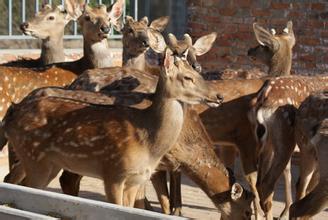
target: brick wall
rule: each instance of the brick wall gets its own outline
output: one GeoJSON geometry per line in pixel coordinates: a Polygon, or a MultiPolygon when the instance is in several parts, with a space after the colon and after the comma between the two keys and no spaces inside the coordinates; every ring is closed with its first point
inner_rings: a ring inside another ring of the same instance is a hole
{"type": "Polygon", "coordinates": [[[278,1],[262,0],[188,0],[188,31],[192,36],[196,38],[213,31],[218,32],[218,38],[212,50],[207,54],[199,59],[207,70],[221,69],[227,67],[238,68],[263,67],[250,61],[246,55],[249,48],[257,44],[252,29],[252,23],[256,21],[266,27],[283,28],[288,20],[292,20],[294,25],[294,30],[296,38],[296,45],[294,49],[293,64],[293,70],[297,73],[313,74],[316,73],[328,72],[328,2],[323,0],[314,1],[312,0],[305,1],[301,0],[282,0],[278,1]]]}

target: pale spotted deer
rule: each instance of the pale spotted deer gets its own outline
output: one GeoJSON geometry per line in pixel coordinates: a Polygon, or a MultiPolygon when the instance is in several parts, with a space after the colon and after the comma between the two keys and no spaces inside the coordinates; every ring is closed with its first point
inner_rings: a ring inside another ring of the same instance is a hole
{"type": "MultiPolygon", "coordinates": [[[[74,102],[65,103],[56,101],[50,98],[40,99],[33,99],[33,95],[24,99],[21,103],[12,106],[4,119],[5,134],[13,145],[16,153],[24,169],[25,177],[24,181],[25,185],[40,188],[44,188],[58,173],[63,168],[85,175],[96,177],[103,180],[108,201],[119,205],[133,206],[136,194],[140,187],[151,175],[162,157],[167,153],[177,140],[183,124],[184,114],[183,102],[192,104],[197,103],[204,103],[216,107],[222,102],[222,98],[217,94],[187,62],[174,55],[170,49],[166,49],[165,59],[151,106],[143,110],[134,109],[126,107],[112,106],[103,107],[87,106],[74,102]],[[25,123],[15,123],[16,119],[25,123]],[[30,121],[28,126],[20,126],[30,121]],[[63,132],[54,133],[55,130],[63,132]],[[45,134],[52,133],[50,137],[45,134]],[[17,139],[17,133],[21,138],[17,139]]],[[[9,182],[15,183],[21,179],[8,179],[9,182]]],[[[17,172],[14,168],[13,173],[17,172]]]]}
{"type": "MultiPolygon", "coordinates": [[[[240,151],[244,170],[246,175],[246,179],[251,183],[252,189],[256,193],[257,163],[257,154],[256,141],[252,134],[250,122],[249,124],[247,113],[250,109],[249,102],[253,98],[255,93],[260,89],[265,79],[258,79],[256,80],[237,80],[213,81],[213,85],[216,86],[217,91],[223,94],[225,98],[225,102],[219,109],[207,109],[203,107],[196,107],[213,141],[220,144],[232,144],[238,146],[240,151]]],[[[115,100],[115,103],[128,104],[132,105],[140,103],[142,99],[135,97],[140,97],[140,93],[153,92],[156,82],[156,78],[143,73],[141,74],[137,71],[128,70],[124,71],[111,69],[111,72],[96,70],[90,72],[90,74],[83,75],[73,83],[71,88],[76,88],[102,92],[113,96],[117,96],[117,89],[121,92],[125,90],[130,93],[122,97],[120,94],[115,100]]],[[[280,63],[275,63],[275,65],[283,65],[280,63]]],[[[143,98],[148,97],[146,94],[143,98]]]]}
{"type": "Polygon", "coordinates": [[[296,143],[294,136],[295,127],[294,122],[296,110],[305,98],[309,96],[311,92],[314,92],[327,89],[328,78],[325,76],[310,77],[300,76],[291,76],[287,77],[280,77],[273,79],[267,81],[258,93],[257,97],[252,100],[252,109],[250,113],[250,117],[253,127],[254,135],[260,145],[259,158],[257,187],[259,192],[262,207],[265,211],[270,210],[272,205],[271,201],[273,194],[274,187],[278,179],[288,164],[295,147],[296,143]]]}
{"type": "Polygon", "coordinates": [[[36,69],[31,69],[16,67],[8,67],[0,66],[0,91],[1,97],[0,114],[0,118],[3,117],[9,105],[13,102],[18,102],[31,91],[34,89],[46,86],[64,86],[70,83],[80,74],[85,70],[90,68],[103,67],[111,65],[111,61],[108,49],[108,45],[106,37],[110,28],[110,24],[116,24],[118,19],[121,15],[124,3],[120,0],[115,3],[112,8],[108,13],[105,5],[92,8],[85,4],[79,3],[78,0],[67,0],[65,5],[67,10],[71,17],[78,18],[78,21],[81,26],[84,38],[84,56],[80,59],[76,61],[56,64],[56,67],[47,67],[36,69]]]}
{"type": "Polygon", "coordinates": [[[42,6],[41,10],[30,20],[21,24],[20,29],[25,35],[29,35],[41,40],[41,54],[39,58],[34,60],[32,59],[21,59],[3,64],[5,66],[26,67],[28,68],[39,67],[50,64],[57,63],[65,61],[64,47],[63,43],[64,31],[65,27],[70,21],[74,19],[61,5],[54,7],[47,4],[42,6]]]}
{"type": "Polygon", "coordinates": [[[327,109],[328,105],[328,96],[327,92],[319,92],[311,95],[302,102],[297,112],[295,120],[295,138],[300,150],[301,156],[300,165],[301,169],[299,187],[297,194],[297,199],[301,199],[293,203],[290,209],[290,219],[293,219],[297,217],[303,217],[300,219],[308,219],[326,208],[328,203],[327,190],[327,172],[326,168],[327,152],[327,137],[328,113],[327,109]],[[310,189],[308,188],[311,178],[315,178],[315,183],[314,188],[310,189]],[[319,178],[313,175],[317,169],[319,173],[319,178]],[[305,192],[309,192],[308,196],[305,192]]]}

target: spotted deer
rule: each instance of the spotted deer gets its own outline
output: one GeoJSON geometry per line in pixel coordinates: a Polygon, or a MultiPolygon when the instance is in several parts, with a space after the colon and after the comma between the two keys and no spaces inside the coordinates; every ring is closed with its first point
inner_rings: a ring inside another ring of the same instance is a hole
{"type": "Polygon", "coordinates": [[[40,67],[46,65],[55,63],[64,62],[65,58],[63,42],[64,32],[65,27],[70,21],[74,19],[62,6],[53,7],[49,4],[45,4],[37,14],[30,20],[21,24],[20,27],[21,31],[26,35],[32,36],[36,38],[41,40],[41,54],[39,58],[35,60],[31,59],[22,59],[2,64],[6,66],[25,67],[30,68],[40,67]]]}
{"type": "Polygon", "coordinates": [[[274,186],[288,164],[295,147],[296,143],[294,135],[295,129],[295,118],[296,110],[305,99],[313,92],[327,89],[327,76],[310,77],[300,76],[289,76],[287,77],[280,77],[266,81],[256,96],[252,101],[252,108],[249,116],[252,124],[254,135],[259,144],[259,159],[257,187],[261,201],[261,205],[265,211],[272,208],[271,200],[273,195],[274,186]]]}
{"type": "MultiPolygon", "coordinates": [[[[183,102],[191,104],[203,103],[216,107],[222,102],[222,98],[202,78],[186,61],[174,55],[170,49],[164,47],[165,56],[152,104],[147,108],[142,110],[120,106],[87,106],[74,102],[63,103],[49,98],[39,100],[29,96],[17,105],[13,105],[4,119],[4,129],[10,143],[12,143],[24,170],[25,175],[24,184],[31,187],[44,188],[57,175],[61,168],[85,175],[99,178],[104,181],[105,191],[109,202],[130,207],[134,205],[136,194],[140,187],[151,175],[163,156],[168,152],[178,139],[184,120],[184,113],[183,102]],[[20,126],[26,123],[15,123],[16,120],[29,122],[29,126],[20,126]],[[52,131],[64,131],[56,134],[52,131]],[[15,138],[19,133],[21,138],[15,138]]],[[[18,179],[9,179],[9,182],[16,183],[18,179]]],[[[14,168],[13,173],[17,172],[14,168]]]]}
{"type": "MultiPolygon", "coordinates": [[[[239,149],[246,178],[252,187],[252,189],[256,194],[257,164],[257,154],[256,141],[252,133],[251,125],[248,119],[248,112],[250,109],[249,102],[254,97],[256,92],[263,86],[264,79],[256,79],[252,80],[235,80],[213,81],[211,82],[221,94],[225,97],[225,101],[221,107],[217,109],[209,109],[199,106],[196,109],[205,125],[206,129],[213,141],[219,144],[225,144],[236,145],[239,149]]],[[[110,69],[112,70],[109,72],[93,70],[91,74],[82,75],[73,83],[71,88],[76,88],[102,92],[115,97],[117,96],[117,90],[122,91],[128,91],[128,95],[120,96],[115,99],[115,103],[128,104],[137,106],[142,99],[138,98],[141,93],[153,92],[156,81],[153,76],[142,74],[136,71],[123,71],[110,69]]],[[[150,97],[144,94],[143,98],[150,97]]]]}
{"type": "Polygon", "coordinates": [[[97,7],[92,8],[84,3],[80,4],[78,0],[67,0],[65,5],[67,11],[71,17],[78,18],[78,21],[82,29],[84,42],[84,54],[82,58],[76,61],[63,63],[59,63],[54,67],[44,67],[36,69],[29,69],[17,67],[8,67],[0,66],[0,84],[1,88],[0,93],[1,94],[0,117],[2,118],[12,102],[18,102],[31,91],[34,89],[46,86],[64,86],[70,83],[80,74],[86,69],[98,67],[104,67],[111,64],[108,50],[108,45],[106,37],[110,28],[109,24],[116,24],[118,19],[121,15],[124,2],[118,1],[114,4],[111,10],[107,13],[106,6],[102,5],[97,7]]]}
{"type": "MultiPolygon", "coordinates": [[[[139,21],[135,21],[131,18],[127,18],[128,20],[123,29],[123,65],[126,67],[133,67],[133,69],[126,69],[123,72],[119,69],[110,68],[110,72],[106,69],[98,69],[88,70],[69,86],[70,89],[80,89],[92,91],[100,91],[105,93],[112,90],[123,89],[126,84],[127,88],[136,87],[143,92],[153,92],[153,87],[148,91],[147,86],[156,84],[155,78],[135,70],[135,69],[142,70],[155,75],[159,68],[159,64],[162,62],[161,57],[161,53],[157,53],[156,57],[156,62],[150,62],[154,58],[149,57],[149,53],[154,54],[155,52],[150,48],[144,49],[145,46],[149,47],[149,43],[148,35],[145,33],[147,30],[148,19],[143,18],[139,21]],[[111,86],[107,87],[113,79],[111,76],[120,77],[126,78],[113,87],[111,86]],[[132,47],[134,55],[130,55],[132,47]],[[120,71],[118,76],[116,69],[120,71]],[[132,29],[134,38],[131,36],[132,29]],[[139,54],[135,53],[139,50],[139,54]],[[136,75],[136,79],[132,77],[136,75]],[[154,63],[151,65],[147,63],[154,63]]],[[[189,35],[185,34],[183,40],[177,40],[173,34],[168,34],[168,40],[169,46],[174,53],[182,58],[187,60],[196,71],[201,71],[201,66],[197,61],[196,57],[204,54],[210,50],[216,38],[216,32],[200,37],[193,45],[189,35]]],[[[172,213],[174,208],[175,214],[181,214],[181,196],[177,195],[173,202],[171,198],[171,206],[169,203],[168,190],[157,190],[162,208],[163,212],[167,214],[172,213]]],[[[60,179],[62,188],[65,193],[77,196],[79,183],[78,176],[64,172],[60,179]],[[77,187],[72,188],[72,185],[77,187]]],[[[148,29],[158,31],[162,31],[168,22],[168,17],[163,17],[153,21],[148,29]]],[[[122,104],[133,101],[136,105],[138,101],[143,100],[134,96],[127,101],[131,94],[123,97],[121,93],[114,103],[118,104],[122,104]]],[[[166,182],[166,172],[157,172],[152,179],[153,180],[159,176],[161,176],[163,182],[166,182]]],[[[180,195],[179,185],[171,188],[177,189],[180,195]]]]}
{"type": "Polygon", "coordinates": [[[302,217],[302,219],[308,219],[326,208],[328,203],[327,194],[327,174],[326,170],[327,148],[327,128],[328,122],[327,118],[328,96],[327,92],[317,92],[319,93],[312,94],[302,102],[296,114],[295,121],[295,139],[300,149],[301,157],[300,164],[301,168],[300,181],[301,181],[299,185],[303,187],[296,197],[301,200],[294,202],[290,208],[290,219],[293,219],[297,217],[302,217]],[[305,196],[305,193],[308,188],[308,185],[316,169],[319,171],[319,181],[312,190],[308,190],[309,194],[305,196]]]}

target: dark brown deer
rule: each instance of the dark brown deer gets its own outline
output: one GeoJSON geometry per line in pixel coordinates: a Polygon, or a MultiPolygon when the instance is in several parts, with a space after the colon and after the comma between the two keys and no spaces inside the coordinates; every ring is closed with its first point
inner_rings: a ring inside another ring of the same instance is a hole
{"type": "Polygon", "coordinates": [[[20,28],[25,35],[29,35],[41,40],[41,57],[35,60],[31,59],[21,59],[3,64],[3,66],[10,66],[30,68],[40,67],[46,65],[55,63],[64,62],[65,58],[63,42],[64,32],[65,27],[70,21],[74,19],[61,5],[56,7],[47,4],[42,6],[41,10],[30,20],[21,24],[20,28]]]}
{"type": "Polygon", "coordinates": [[[301,155],[300,166],[301,166],[300,181],[299,185],[303,187],[298,193],[297,198],[301,200],[294,202],[290,208],[290,219],[293,219],[297,217],[303,217],[300,219],[308,219],[326,208],[328,203],[327,194],[327,172],[326,168],[327,152],[327,137],[328,113],[327,109],[328,105],[328,99],[327,92],[319,92],[311,95],[302,102],[297,112],[295,120],[295,138],[300,150],[301,155]],[[316,184],[314,188],[310,190],[308,188],[311,178],[315,178],[316,184]],[[319,173],[319,178],[312,176],[317,169],[319,173]],[[310,192],[305,197],[306,190],[310,192]]]}
{"type": "Polygon", "coordinates": [[[265,211],[271,209],[271,201],[273,194],[274,187],[278,179],[281,175],[289,162],[295,147],[296,143],[294,136],[295,128],[295,118],[296,110],[305,99],[313,92],[327,89],[327,76],[312,77],[298,76],[290,76],[288,77],[279,77],[275,79],[268,80],[261,89],[256,97],[252,101],[253,106],[250,116],[253,127],[254,135],[260,145],[258,173],[259,173],[257,184],[262,206],[265,211]]]}

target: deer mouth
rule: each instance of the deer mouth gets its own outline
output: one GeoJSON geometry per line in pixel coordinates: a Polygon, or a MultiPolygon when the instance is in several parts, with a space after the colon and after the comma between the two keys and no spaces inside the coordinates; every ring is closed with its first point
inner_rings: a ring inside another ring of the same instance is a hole
{"type": "Polygon", "coordinates": [[[98,33],[99,38],[102,39],[106,39],[108,36],[108,34],[104,33],[98,33]]]}
{"type": "Polygon", "coordinates": [[[217,96],[217,98],[215,99],[206,99],[205,98],[204,103],[210,107],[214,107],[215,108],[220,106],[223,102],[223,97],[221,96],[217,96]]]}

